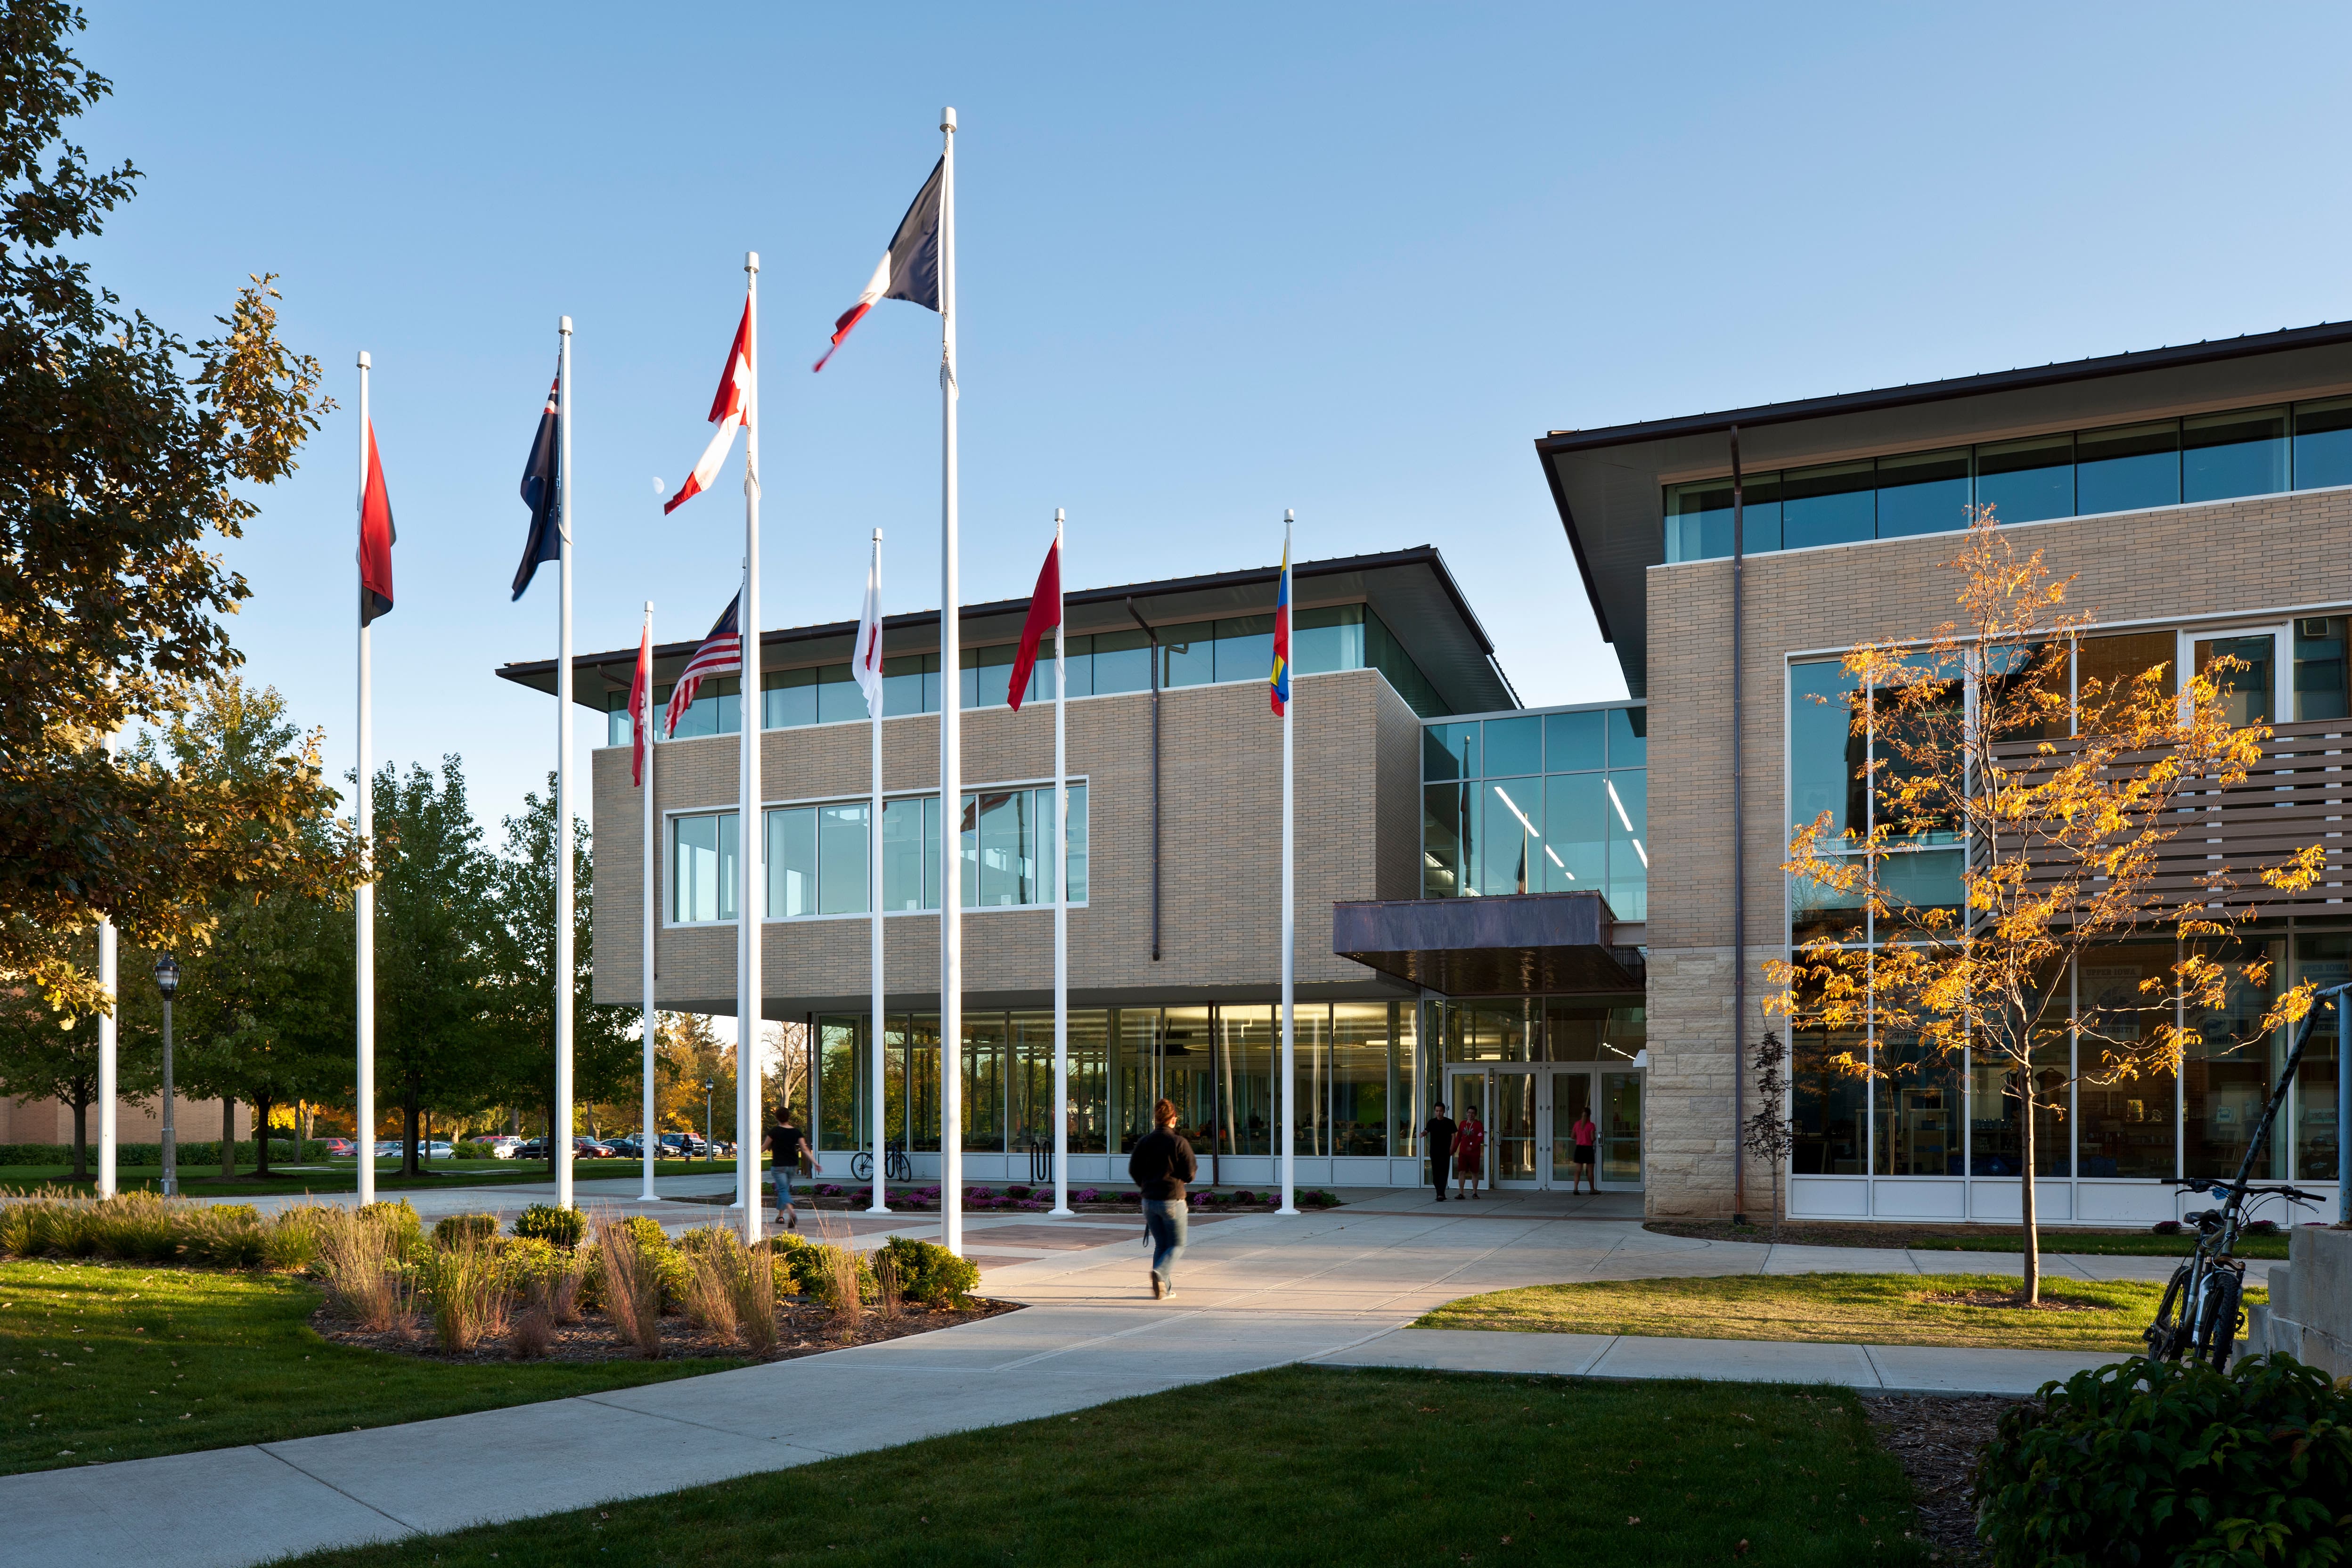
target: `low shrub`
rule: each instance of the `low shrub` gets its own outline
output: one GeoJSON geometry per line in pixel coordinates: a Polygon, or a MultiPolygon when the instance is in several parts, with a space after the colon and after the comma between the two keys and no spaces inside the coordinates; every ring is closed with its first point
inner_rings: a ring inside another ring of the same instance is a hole
{"type": "Polygon", "coordinates": [[[405,1260],[420,1250],[423,1234],[422,1217],[405,1199],[377,1202],[359,1206],[353,1212],[383,1231],[395,1258],[405,1260]]]}
{"type": "Polygon", "coordinates": [[[2186,1564],[2211,1568],[2242,1563],[2341,1563],[2352,1514],[2352,1389],[2335,1387],[2324,1373],[2284,1354],[2247,1357],[2221,1373],[2198,1363],[2153,1363],[2137,1357],[2076,1374],[2005,1414],[1974,1475],[1979,1534],[1996,1568],[2105,1563],[2186,1564]]]}
{"type": "Polygon", "coordinates": [[[970,1295],[979,1282],[979,1268],[973,1262],[933,1243],[906,1237],[892,1237],[883,1245],[899,1291],[907,1299],[932,1306],[950,1305],[970,1295]]]}
{"type": "Polygon", "coordinates": [[[301,1205],[280,1211],[268,1230],[265,1241],[265,1263],[273,1269],[292,1272],[307,1270],[315,1263],[318,1253],[317,1230],[320,1214],[325,1205],[301,1205]]]}
{"type": "Polygon", "coordinates": [[[254,1207],[249,1205],[223,1205],[194,1207],[179,1216],[180,1245],[185,1255],[194,1260],[226,1268],[250,1268],[261,1266],[268,1258],[268,1237],[254,1207]]]}
{"type": "Polygon", "coordinates": [[[490,1213],[469,1213],[445,1216],[435,1224],[433,1234],[436,1247],[446,1249],[465,1241],[485,1242],[499,1234],[499,1216],[490,1213]]]}
{"type": "Polygon", "coordinates": [[[2252,1220],[2242,1227],[2242,1234],[2252,1236],[2275,1236],[2281,1233],[2281,1227],[2275,1220],[2264,1218],[2252,1220]]]}
{"type": "Polygon", "coordinates": [[[425,1248],[415,1265],[415,1284],[428,1300],[436,1339],[445,1351],[463,1353],[474,1351],[484,1337],[505,1333],[510,1300],[508,1276],[498,1250],[478,1234],[456,1233],[449,1244],[425,1248]]]}
{"type": "MultiPolygon", "coordinates": [[[[769,1246],[780,1267],[779,1287],[788,1280],[796,1293],[810,1301],[837,1309],[835,1261],[829,1254],[850,1249],[827,1247],[792,1232],[772,1238],[769,1246]]],[[[854,1253],[857,1292],[861,1301],[879,1298],[869,1258],[854,1253]]]]}
{"type": "Polygon", "coordinates": [[[1026,1184],[1011,1184],[1004,1189],[1004,1195],[1009,1198],[1019,1200],[1030,1198],[1034,1194],[1035,1189],[1026,1184]]]}
{"type": "Polygon", "coordinates": [[[586,1236],[587,1218],[580,1210],[544,1204],[534,1204],[526,1208],[515,1222],[514,1234],[520,1237],[536,1237],[565,1249],[576,1247],[586,1236]]]}
{"type": "Polygon", "coordinates": [[[2151,1229],[2154,1234],[2164,1236],[2179,1235],[2184,1228],[2178,1219],[2164,1219],[2154,1223],[2151,1229]]]}
{"type": "Polygon", "coordinates": [[[1336,1194],[1321,1189],[1314,1189],[1297,1195],[1297,1202],[1303,1206],[1319,1208],[1338,1206],[1340,1201],[1336,1194]]]}

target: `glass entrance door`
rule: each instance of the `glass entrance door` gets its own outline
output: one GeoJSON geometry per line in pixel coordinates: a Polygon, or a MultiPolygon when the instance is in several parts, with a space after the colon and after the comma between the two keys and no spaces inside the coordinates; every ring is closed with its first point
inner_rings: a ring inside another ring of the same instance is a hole
{"type": "Polygon", "coordinates": [[[1541,1185],[1538,1166],[1538,1134],[1541,1083],[1538,1073],[1523,1070],[1497,1069],[1494,1080],[1494,1110],[1485,1121],[1487,1127],[1491,1179],[1496,1186],[1533,1188],[1541,1185]]]}
{"type": "MultiPolygon", "coordinates": [[[[1490,1129],[1487,1149],[1490,1162],[1496,1146],[1490,1131],[1494,1125],[1492,1085],[1487,1068],[1454,1069],[1449,1076],[1449,1089],[1446,1101],[1448,1114],[1457,1124],[1474,1116],[1490,1129]]],[[[1481,1181],[1486,1180],[1486,1173],[1481,1172],[1481,1181]]]]}
{"type": "Polygon", "coordinates": [[[1637,1070],[1611,1071],[1600,1067],[1497,1066],[1455,1068],[1449,1076],[1447,1108],[1457,1122],[1475,1117],[1487,1128],[1485,1178],[1501,1188],[1570,1191],[1576,1184],[1574,1125],[1588,1110],[1596,1123],[1594,1182],[1601,1191],[1639,1191],[1643,1185],[1642,1073],[1637,1070]]]}
{"type": "Polygon", "coordinates": [[[1550,1073],[1550,1184],[1564,1190],[1574,1187],[1576,1175],[1574,1128],[1584,1113],[1592,1109],[1591,1070],[1555,1070],[1550,1073]]]}

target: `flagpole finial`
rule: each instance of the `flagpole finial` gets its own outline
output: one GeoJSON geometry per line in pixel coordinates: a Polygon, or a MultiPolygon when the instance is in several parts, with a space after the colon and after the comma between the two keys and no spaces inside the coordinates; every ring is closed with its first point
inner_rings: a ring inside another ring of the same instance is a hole
{"type": "Polygon", "coordinates": [[[873,530],[872,536],[872,541],[877,544],[883,541],[883,530],[877,527],[873,530]]]}
{"type": "Polygon", "coordinates": [[[1286,509],[1285,520],[1286,527],[1295,521],[1295,510],[1291,509],[1286,509]]]}
{"type": "Polygon", "coordinates": [[[744,266],[746,272],[756,274],[760,269],[759,254],[755,251],[747,251],[744,266]]]}
{"type": "Polygon", "coordinates": [[[371,356],[368,351],[361,350],[357,353],[356,367],[362,370],[370,369],[372,365],[371,356]]]}
{"type": "Polygon", "coordinates": [[[1057,507],[1055,510],[1055,521],[1058,528],[1065,521],[1065,510],[1057,507]]]}
{"type": "Polygon", "coordinates": [[[559,333],[565,336],[572,335],[573,330],[572,320],[567,314],[559,318],[559,333]]]}
{"type": "Polygon", "coordinates": [[[650,616],[655,607],[654,601],[646,601],[644,605],[645,612],[650,616]]]}
{"type": "Polygon", "coordinates": [[[957,119],[956,110],[950,106],[942,109],[940,128],[944,132],[953,133],[957,128],[957,119]]]}

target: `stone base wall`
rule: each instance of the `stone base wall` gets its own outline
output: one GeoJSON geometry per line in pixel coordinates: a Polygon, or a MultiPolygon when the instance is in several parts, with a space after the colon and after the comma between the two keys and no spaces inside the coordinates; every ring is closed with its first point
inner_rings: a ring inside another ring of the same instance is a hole
{"type": "MultiPolygon", "coordinates": [[[[1648,954],[1646,1033],[1650,1060],[1645,1090],[1645,1211],[1652,1218],[1728,1217],[1734,1211],[1733,953],[1728,946],[1709,948],[1651,949],[1648,954]]],[[[1769,1219],[1772,1204],[1770,1165],[1751,1156],[1746,1158],[1747,1212],[1752,1218],[1769,1219]]],[[[1767,955],[1750,948],[1748,983],[1749,1046],[1766,1026],[1759,1002],[1768,992],[1762,967],[1767,955]]],[[[1751,1117],[1759,1109],[1751,1079],[1745,1112],[1751,1117]]]]}
{"type": "Polygon", "coordinates": [[[2269,1304],[2248,1306],[2246,1333],[2240,1347],[2244,1353],[2286,1352],[2337,1379],[2352,1377],[2352,1231],[2299,1226],[2291,1235],[2289,1265],[2269,1270],[2269,1304]]]}

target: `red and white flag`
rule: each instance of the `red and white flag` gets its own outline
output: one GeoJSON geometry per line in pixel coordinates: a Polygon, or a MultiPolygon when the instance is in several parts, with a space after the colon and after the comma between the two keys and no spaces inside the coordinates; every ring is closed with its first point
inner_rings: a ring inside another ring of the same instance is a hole
{"type": "Polygon", "coordinates": [[[883,710],[882,616],[879,603],[878,545],[877,558],[870,563],[853,658],[853,673],[867,705],[870,717],[881,718],[883,710]]]}
{"type": "Polygon", "coordinates": [[[739,628],[740,594],[724,611],[680,675],[667,706],[663,735],[672,736],[679,721],[693,702],[702,678],[739,672],[741,665],[741,642],[739,628]]]}
{"type": "Polygon", "coordinates": [[[664,505],[665,515],[709,488],[729,454],[737,429],[749,423],[753,388],[751,307],[748,299],[708,418],[719,426],[679,491],[664,505]]]}
{"type": "Polygon", "coordinates": [[[940,225],[945,159],[932,172],[909,207],[857,301],[837,318],[827,351],[811,368],[820,372],[856,325],[881,300],[906,300],[936,311],[940,310],[940,225]]]}
{"type": "Polygon", "coordinates": [[[650,616],[641,635],[641,644],[628,700],[633,730],[632,786],[643,786],[644,768],[651,731],[652,651],[650,638],[650,616]]]}

